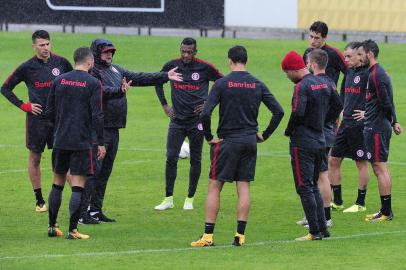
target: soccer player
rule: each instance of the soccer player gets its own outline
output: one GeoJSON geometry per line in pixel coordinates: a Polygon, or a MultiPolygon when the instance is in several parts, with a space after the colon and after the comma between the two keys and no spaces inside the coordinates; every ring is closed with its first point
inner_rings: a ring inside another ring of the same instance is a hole
{"type": "Polygon", "coordinates": [[[366,64],[369,68],[369,74],[367,86],[364,125],[364,140],[368,153],[369,160],[372,164],[373,170],[378,181],[378,185],[381,201],[381,209],[377,213],[366,216],[366,221],[372,222],[377,221],[389,221],[393,219],[393,214],[391,206],[391,180],[387,163],[389,152],[389,146],[392,129],[396,135],[402,134],[402,127],[397,121],[394,102],[393,101],[393,93],[391,81],[387,73],[378,62],[379,48],[375,41],[369,40],[365,40],[362,45],[366,54],[366,64]]]}
{"type": "Polygon", "coordinates": [[[183,209],[190,210],[194,209],[193,202],[199,179],[201,172],[201,156],[204,137],[202,126],[199,119],[199,115],[202,110],[208,94],[209,81],[216,81],[223,76],[215,66],[195,57],[197,53],[197,47],[196,40],[192,38],[184,38],[180,45],[180,51],[181,57],[177,59],[169,61],[163,66],[162,71],[168,71],[176,66],[183,77],[183,83],[171,82],[171,91],[172,107],[167,103],[162,85],[156,86],[156,92],[165,113],[171,118],[168,131],[167,140],[167,145],[165,177],[166,181],[165,193],[165,197],[161,204],[155,206],[155,210],[166,210],[174,207],[173,199],[174,187],[177,174],[177,164],[182,144],[185,138],[188,137],[190,146],[190,157],[189,188],[187,197],[184,202],[183,209]]]}
{"type": "Polygon", "coordinates": [[[41,184],[41,171],[40,167],[41,157],[46,145],[52,149],[52,131],[49,127],[43,113],[45,111],[47,99],[53,80],[59,75],[72,70],[72,66],[65,58],[51,53],[51,45],[50,36],[48,32],[44,30],[37,30],[32,35],[32,47],[36,55],[20,65],[6,80],[1,88],[1,93],[13,104],[26,113],[26,146],[29,150],[28,165],[28,172],[35,196],[36,200],[36,204],[35,211],[39,213],[48,211],[42,195],[41,184]],[[24,82],[28,90],[28,101],[24,102],[17,97],[12,91],[20,82],[24,82]]]}
{"type": "MultiPolygon", "coordinates": [[[[106,148],[106,157],[102,160],[94,160],[95,166],[95,174],[87,178],[81,214],[81,218],[80,222],[86,224],[96,224],[100,222],[114,222],[115,219],[107,217],[102,210],[104,198],[108,181],[111,174],[118,149],[119,141],[119,130],[126,127],[127,111],[127,100],[126,95],[131,86],[150,86],[164,83],[169,80],[182,81],[181,75],[175,71],[176,67],[164,72],[153,73],[133,72],[112,63],[116,50],[113,44],[110,40],[102,39],[96,39],[91,43],[91,48],[95,60],[95,64],[90,73],[102,83],[103,95],[104,129],[104,140],[106,148]]],[[[93,144],[93,152],[97,152],[97,145],[93,144]]]]}
{"type": "MultiPolygon", "coordinates": [[[[328,45],[326,43],[328,32],[328,27],[326,23],[320,21],[316,21],[309,27],[309,48],[304,51],[303,58],[306,64],[308,60],[307,56],[313,49],[320,49],[325,51],[328,55],[328,60],[325,74],[337,85],[340,73],[342,71],[344,75],[346,71],[346,67],[343,56],[339,50],[328,45]]],[[[331,188],[329,179],[328,164],[328,159],[322,159],[327,162],[323,162],[319,176],[318,185],[322,195],[325,212],[325,216],[329,227],[333,225],[331,217],[331,210],[330,206],[331,200],[331,188]]],[[[325,124],[324,130],[326,141],[326,147],[327,157],[330,150],[333,145],[336,128],[336,119],[335,119],[325,124]]],[[[309,225],[305,216],[303,219],[296,222],[297,224],[307,226],[309,225]]]]}
{"type": "Polygon", "coordinates": [[[342,161],[345,157],[353,159],[357,167],[359,176],[358,195],[355,204],[342,212],[349,213],[358,212],[366,210],[365,203],[365,199],[369,177],[367,152],[365,148],[363,135],[364,123],[362,119],[365,111],[365,104],[366,88],[368,80],[368,67],[365,67],[362,61],[366,55],[361,42],[351,42],[345,47],[344,56],[348,69],[342,84],[341,95],[343,106],[343,119],[338,130],[329,160],[329,167],[331,184],[335,187],[333,203],[336,208],[340,208],[343,204],[341,189],[341,174],[340,169],[342,161]]]}
{"type": "MultiPolygon", "coordinates": [[[[281,65],[287,76],[291,81],[295,83],[294,92],[292,100],[292,112],[287,127],[285,131],[285,135],[290,137],[290,150],[292,170],[295,182],[296,190],[300,197],[302,204],[309,226],[309,233],[305,236],[295,239],[299,241],[310,240],[319,240],[330,235],[327,229],[325,216],[322,198],[317,183],[321,169],[322,160],[325,155],[326,142],[325,137],[324,130],[325,123],[337,118],[342,108],[336,89],[335,84],[321,76],[312,75],[306,67],[303,59],[297,52],[291,51],[283,59],[281,65]]],[[[309,56],[311,67],[316,75],[321,73],[326,67],[328,59],[327,53],[319,49],[314,49],[309,56]]]]}
{"type": "Polygon", "coordinates": [[[225,182],[236,182],[236,186],[238,198],[237,209],[237,231],[232,245],[239,246],[245,245],[245,230],[248,218],[250,206],[250,182],[254,180],[257,155],[257,142],[262,142],[269,138],[278,126],[284,114],[282,107],[268,89],[265,84],[246,71],[246,65],[248,58],[246,49],[241,46],[234,46],[228,50],[228,62],[231,72],[223,78],[216,81],[210,93],[201,116],[205,138],[211,146],[211,164],[206,205],[206,213],[204,233],[200,239],[190,244],[194,247],[214,246],[213,235],[215,224],[220,206],[220,194],[225,182]],[[258,114],[261,101],[272,113],[272,117],[264,132],[258,132],[258,114]],[[218,138],[214,138],[211,131],[211,115],[213,110],[219,103],[219,123],[217,131],[218,138]]]}
{"type": "Polygon", "coordinates": [[[97,159],[102,159],[106,152],[103,140],[103,130],[102,91],[100,82],[88,73],[94,63],[94,59],[91,50],[85,46],[74,51],[74,70],[58,77],[54,82],[49,95],[47,103],[46,115],[54,127],[54,148],[52,154],[52,163],[54,175],[52,188],[49,197],[49,220],[48,237],[58,237],[64,235],[57,225],[57,219],[62,197],[62,193],[66,180],[66,173],[70,171],[70,182],[72,192],[69,207],[70,214],[69,231],[66,239],[88,239],[89,236],[78,232],[77,227],[80,211],[81,199],[87,175],[94,174],[92,155],[92,130],[96,131],[98,148],[97,159]]]}

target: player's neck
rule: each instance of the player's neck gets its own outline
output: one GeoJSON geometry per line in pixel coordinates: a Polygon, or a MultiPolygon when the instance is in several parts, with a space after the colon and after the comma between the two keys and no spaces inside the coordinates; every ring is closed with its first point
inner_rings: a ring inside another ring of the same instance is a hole
{"type": "Polygon", "coordinates": [[[377,60],[373,58],[374,59],[370,59],[370,61],[369,68],[370,68],[377,64],[379,62],[377,60]]]}
{"type": "Polygon", "coordinates": [[[232,63],[230,66],[231,71],[246,71],[246,65],[241,63],[232,63]]]}
{"type": "Polygon", "coordinates": [[[74,69],[79,71],[83,71],[88,72],[89,70],[87,66],[81,65],[75,65],[74,69]]]}
{"type": "Polygon", "coordinates": [[[49,60],[50,56],[49,56],[45,58],[40,55],[36,55],[37,58],[45,63],[47,63],[49,60]]]}
{"type": "Polygon", "coordinates": [[[314,69],[313,72],[314,76],[315,75],[325,74],[325,70],[318,69],[314,69]]]}

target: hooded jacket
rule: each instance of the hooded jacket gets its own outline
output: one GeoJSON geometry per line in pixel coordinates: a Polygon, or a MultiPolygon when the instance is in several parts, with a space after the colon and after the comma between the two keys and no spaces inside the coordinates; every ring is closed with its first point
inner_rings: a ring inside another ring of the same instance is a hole
{"type": "Polygon", "coordinates": [[[114,54],[116,50],[112,42],[106,39],[97,39],[92,42],[91,47],[94,57],[95,63],[94,68],[91,70],[91,74],[98,79],[99,79],[102,85],[103,93],[104,128],[125,128],[127,116],[127,103],[126,94],[122,92],[121,88],[123,77],[128,81],[132,80],[131,86],[151,86],[164,83],[168,81],[168,76],[167,72],[148,73],[138,72],[131,72],[117,65],[107,63],[101,59],[101,53],[110,50],[114,54]]]}

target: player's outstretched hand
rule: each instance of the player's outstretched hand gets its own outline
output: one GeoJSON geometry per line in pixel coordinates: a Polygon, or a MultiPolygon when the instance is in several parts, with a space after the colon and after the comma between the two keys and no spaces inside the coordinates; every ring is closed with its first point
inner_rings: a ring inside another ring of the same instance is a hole
{"type": "Polygon", "coordinates": [[[210,144],[216,144],[221,142],[222,141],[224,140],[219,138],[214,138],[210,141],[207,142],[210,144]]]}
{"type": "Polygon", "coordinates": [[[98,146],[98,148],[97,159],[100,160],[104,159],[106,152],[105,146],[104,145],[102,146],[98,146]]]}
{"type": "Polygon", "coordinates": [[[172,107],[169,105],[167,104],[162,106],[164,111],[166,115],[172,119],[175,115],[174,111],[172,107]]]}
{"type": "Polygon", "coordinates": [[[131,86],[132,80],[131,80],[127,82],[127,81],[125,77],[122,80],[122,82],[121,89],[123,93],[127,93],[131,86]]]}
{"type": "Polygon", "coordinates": [[[257,135],[257,142],[260,143],[264,142],[265,141],[262,135],[262,133],[257,132],[256,137],[257,135]]]}
{"type": "Polygon", "coordinates": [[[359,121],[363,120],[365,118],[364,114],[365,116],[365,111],[361,110],[354,110],[354,114],[352,114],[352,118],[353,116],[354,120],[359,121]]]}
{"type": "Polygon", "coordinates": [[[394,133],[397,135],[400,135],[403,131],[403,130],[400,124],[399,123],[395,123],[393,126],[394,133]]]}
{"type": "Polygon", "coordinates": [[[195,115],[196,114],[199,114],[203,111],[204,107],[205,104],[203,103],[204,104],[197,105],[194,110],[195,115]]]}
{"type": "Polygon", "coordinates": [[[183,78],[181,73],[177,73],[176,70],[179,68],[177,67],[174,68],[168,71],[168,76],[169,80],[175,81],[179,81],[179,82],[183,81],[183,78]]]}

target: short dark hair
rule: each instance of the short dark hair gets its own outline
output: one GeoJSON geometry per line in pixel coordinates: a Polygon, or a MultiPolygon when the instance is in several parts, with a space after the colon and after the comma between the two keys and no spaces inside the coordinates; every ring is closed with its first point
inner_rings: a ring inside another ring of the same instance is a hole
{"type": "Polygon", "coordinates": [[[50,36],[48,32],[44,30],[36,30],[32,35],[32,42],[34,43],[36,39],[43,39],[50,40],[50,36]]]}
{"type": "Polygon", "coordinates": [[[320,49],[314,49],[309,53],[307,57],[309,62],[313,62],[317,64],[317,66],[321,69],[325,69],[327,65],[328,61],[328,55],[324,50],[320,49]]]}
{"type": "Polygon", "coordinates": [[[367,53],[371,52],[373,53],[375,58],[377,58],[379,54],[379,48],[376,42],[370,39],[369,39],[362,42],[362,46],[364,49],[366,54],[367,53]]]}
{"type": "Polygon", "coordinates": [[[93,55],[91,50],[87,47],[80,47],[74,51],[73,59],[74,59],[75,64],[83,64],[87,59],[89,57],[93,58],[93,55]]]}
{"type": "Polygon", "coordinates": [[[247,62],[248,56],[246,48],[242,46],[238,45],[236,45],[228,50],[228,57],[233,63],[237,63],[246,64],[247,62]]]}
{"type": "Polygon", "coordinates": [[[316,21],[310,26],[309,30],[313,32],[320,33],[323,38],[325,38],[327,36],[328,32],[328,28],[327,24],[321,21],[316,21]]]}
{"type": "Polygon", "coordinates": [[[351,49],[357,49],[362,46],[362,43],[361,42],[353,41],[355,42],[351,42],[346,45],[344,49],[344,50],[351,49]]]}
{"type": "Polygon", "coordinates": [[[195,39],[190,37],[187,37],[183,39],[181,43],[181,45],[194,45],[194,48],[197,49],[197,43],[195,39]]]}

